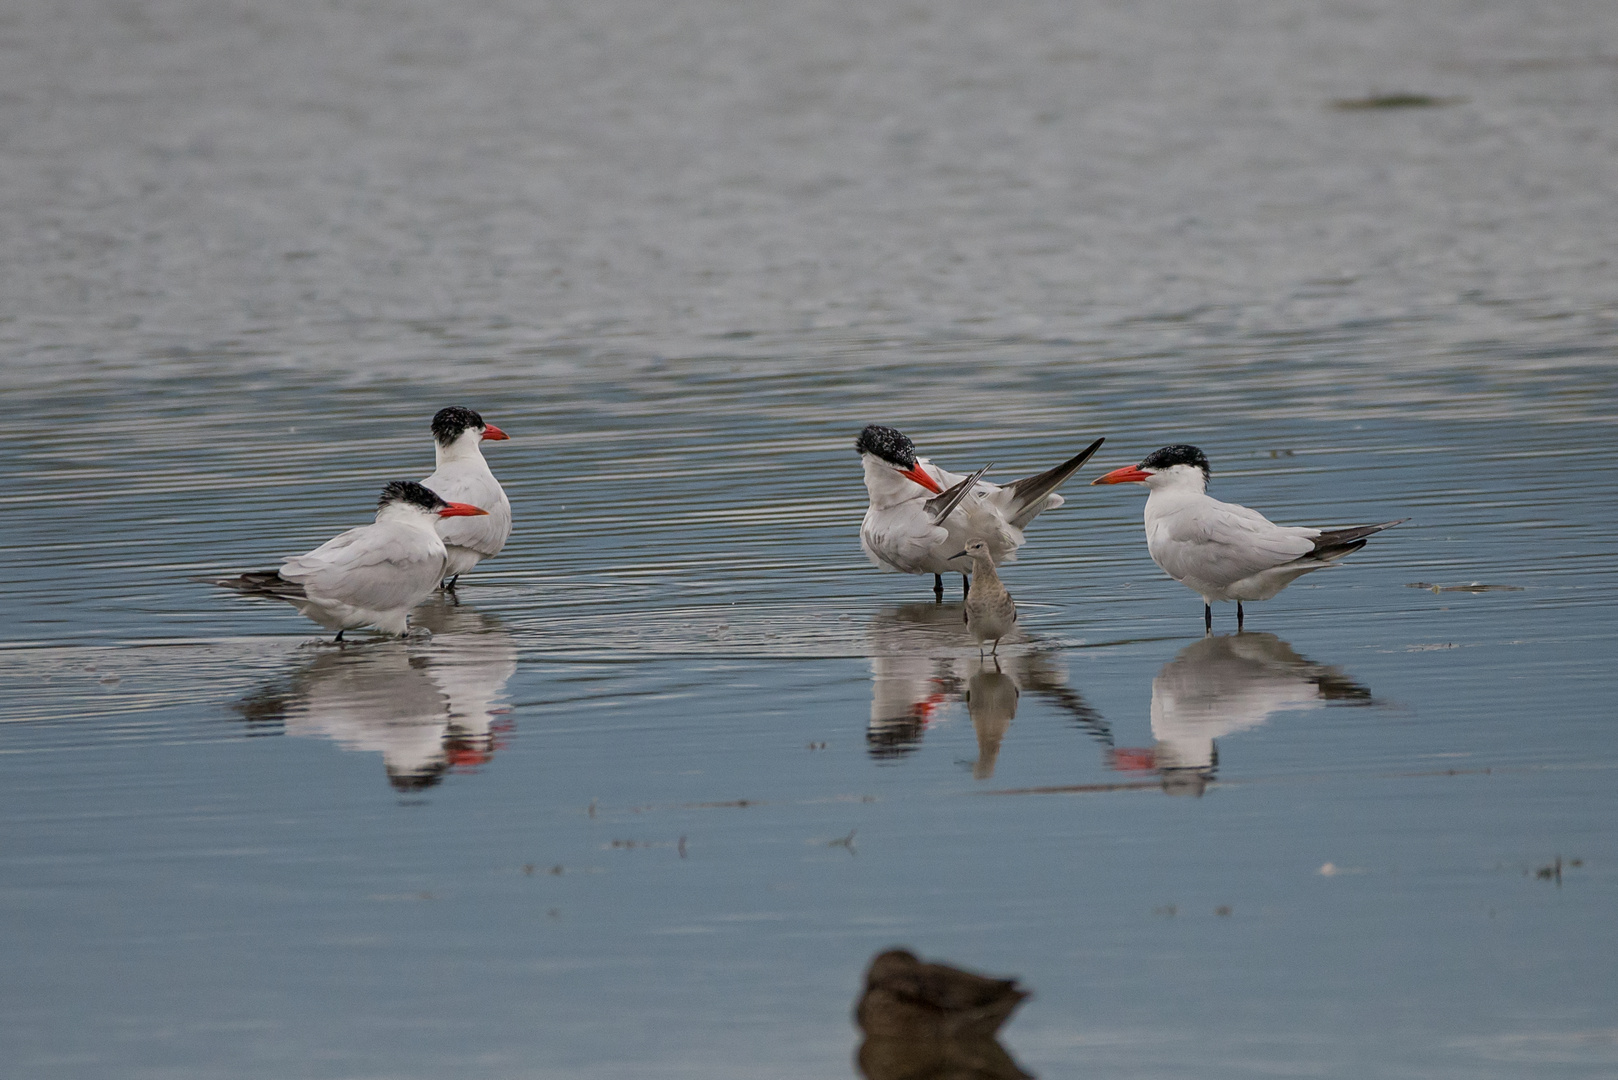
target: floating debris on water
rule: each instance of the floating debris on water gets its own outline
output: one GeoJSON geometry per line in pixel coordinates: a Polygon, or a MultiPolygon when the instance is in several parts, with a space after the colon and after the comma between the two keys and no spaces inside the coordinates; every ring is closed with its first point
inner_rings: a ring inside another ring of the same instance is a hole
{"type": "Polygon", "coordinates": [[[1407,587],[1421,589],[1439,593],[1454,592],[1475,593],[1509,591],[1525,591],[1524,587],[1511,585],[1487,584],[1476,582],[1453,585],[1443,585],[1423,582],[1407,583],[1407,587]]]}
{"type": "Polygon", "coordinates": [[[1338,99],[1332,102],[1332,108],[1344,110],[1394,109],[1440,107],[1462,103],[1467,99],[1460,97],[1441,97],[1418,93],[1398,92],[1394,93],[1372,94],[1362,98],[1350,99],[1338,99]]]}

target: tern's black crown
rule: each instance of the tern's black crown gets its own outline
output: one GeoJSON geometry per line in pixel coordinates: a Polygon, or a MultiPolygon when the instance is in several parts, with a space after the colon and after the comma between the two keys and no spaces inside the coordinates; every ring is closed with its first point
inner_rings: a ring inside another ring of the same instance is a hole
{"type": "Polygon", "coordinates": [[[856,450],[861,453],[870,453],[900,468],[909,469],[916,465],[913,443],[908,437],[894,428],[878,425],[867,425],[856,439],[856,450]]]}
{"type": "Polygon", "coordinates": [[[397,502],[413,505],[428,511],[434,512],[448,505],[441,497],[421,484],[413,481],[394,481],[387,484],[382,491],[378,501],[379,510],[392,503],[397,502]]]}
{"type": "Polygon", "coordinates": [[[1211,469],[1206,455],[1197,447],[1185,444],[1173,444],[1162,448],[1149,455],[1138,466],[1143,469],[1166,469],[1175,465],[1190,465],[1200,468],[1206,478],[1211,476],[1211,469]]]}
{"type": "Polygon", "coordinates": [[[439,444],[447,446],[453,442],[468,429],[483,429],[487,426],[478,412],[462,406],[451,406],[440,410],[433,418],[431,428],[433,436],[439,444]]]}

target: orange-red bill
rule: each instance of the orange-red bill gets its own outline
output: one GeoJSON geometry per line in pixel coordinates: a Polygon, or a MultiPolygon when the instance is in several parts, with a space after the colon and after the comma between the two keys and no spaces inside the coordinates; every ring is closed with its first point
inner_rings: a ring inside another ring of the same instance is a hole
{"type": "Polygon", "coordinates": [[[508,440],[509,436],[496,426],[492,424],[487,424],[481,437],[484,440],[508,440]]]}
{"type": "Polygon", "coordinates": [[[438,510],[438,514],[442,517],[465,516],[486,516],[489,511],[464,503],[453,502],[438,510]]]}
{"type": "Polygon", "coordinates": [[[1116,469],[1092,481],[1092,486],[1137,482],[1143,482],[1149,479],[1152,474],[1132,465],[1116,469]]]}
{"type": "Polygon", "coordinates": [[[917,465],[907,470],[902,470],[901,474],[934,493],[941,493],[942,489],[932,478],[917,465]]]}

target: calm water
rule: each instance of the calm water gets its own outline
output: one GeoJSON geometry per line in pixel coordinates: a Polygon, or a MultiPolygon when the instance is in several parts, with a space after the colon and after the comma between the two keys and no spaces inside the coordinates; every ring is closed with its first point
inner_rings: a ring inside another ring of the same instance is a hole
{"type": "Polygon", "coordinates": [[[850,1077],[858,1037],[848,1017],[868,957],[889,944],[1023,979],[1036,993],[1005,1031],[1006,1048],[1039,1077],[1587,1077],[1618,1071],[1618,734],[1613,730],[1618,302],[1608,229],[1618,178],[1618,10],[1605,3],[1368,3],[1319,11],[1251,0],[1188,5],[723,3],[174,3],[14,4],[0,15],[0,480],[11,493],[0,557],[0,1043],[15,1077],[850,1077]],[[382,482],[431,472],[430,415],[468,403],[513,436],[486,449],[518,519],[507,551],[416,616],[434,638],[332,648],[295,611],[219,592],[193,577],[270,565],[367,519],[382,482]],[[899,425],[942,462],[1009,480],[1109,439],[1005,575],[1025,632],[987,666],[925,579],[877,574],[857,547],[864,495],[852,437],[871,420],[899,425]],[[1216,494],[1301,524],[1412,519],[1351,558],[1202,635],[1200,601],[1151,565],[1140,530],[1141,492],[1082,484],[1169,441],[1196,441],[1213,458],[1216,494]],[[1431,108],[1338,109],[1332,103],[1399,91],[1431,95],[1431,108]]]}

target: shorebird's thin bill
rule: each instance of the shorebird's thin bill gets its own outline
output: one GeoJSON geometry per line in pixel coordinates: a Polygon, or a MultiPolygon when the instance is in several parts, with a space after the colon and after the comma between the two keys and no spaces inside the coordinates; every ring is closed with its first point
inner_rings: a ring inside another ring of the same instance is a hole
{"type": "Polygon", "coordinates": [[[1092,481],[1092,486],[1101,485],[1106,485],[1147,481],[1153,474],[1136,466],[1132,465],[1116,469],[1092,481]]]}
{"type": "Polygon", "coordinates": [[[942,489],[935,480],[917,465],[905,470],[901,470],[901,474],[922,486],[935,494],[941,493],[942,489]]]}

